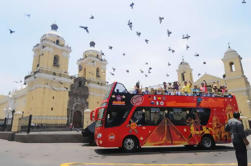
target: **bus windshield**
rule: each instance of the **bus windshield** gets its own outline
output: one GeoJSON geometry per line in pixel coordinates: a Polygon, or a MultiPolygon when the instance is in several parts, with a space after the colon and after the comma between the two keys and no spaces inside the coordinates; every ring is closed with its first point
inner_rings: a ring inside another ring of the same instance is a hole
{"type": "Polygon", "coordinates": [[[105,98],[103,99],[107,99],[108,98],[113,87],[115,83],[113,83],[109,85],[108,88],[107,93],[106,91],[105,98]]]}

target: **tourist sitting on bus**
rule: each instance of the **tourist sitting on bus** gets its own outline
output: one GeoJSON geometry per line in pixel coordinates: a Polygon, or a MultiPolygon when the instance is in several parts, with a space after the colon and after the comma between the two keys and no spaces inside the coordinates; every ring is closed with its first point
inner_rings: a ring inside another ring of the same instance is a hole
{"type": "Polygon", "coordinates": [[[151,88],[150,93],[150,94],[154,95],[152,94],[155,94],[155,92],[154,88],[151,88]]]}
{"type": "Polygon", "coordinates": [[[189,80],[189,84],[186,80],[184,83],[184,85],[181,90],[181,92],[185,94],[185,95],[189,95],[191,92],[191,88],[192,84],[189,80]]]}
{"type": "Polygon", "coordinates": [[[175,95],[179,95],[180,94],[179,89],[179,84],[176,80],[174,83],[173,81],[173,87],[174,93],[175,95]]]}
{"type": "Polygon", "coordinates": [[[168,93],[167,86],[166,82],[163,82],[163,92],[166,96],[168,93]]]}
{"type": "Polygon", "coordinates": [[[199,96],[200,92],[200,89],[196,86],[198,85],[194,85],[194,88],[192,90],[193,95],[195,96],[199,96]]]}
{"type": "Polygon", "coordinates": [[[156,91],[157,96],[158,95],[162,95],[163,93],[163,89],[162,88],[158,88],[156,91]]]}
{"type": "Polygon", "coordinates": [[[150,94],[148,87],[145,87],[145,92],[144,90],[143,94],[150,94]]]}
{"type": "Polygon", "coordinates": [[[136,84],[134,88],[133,94],[140,94],[141,92],[140,87],[140,83],[138,82],[140,81],[136,82],[136,84]]]}
{"type": "Polygon", "coordinates": [[[221,95],[224,96],[227,94],[227,87],[225,86],[221,86],[220,91],[221,91],[221,95]]]}
{"type": "Polygon", "coordinates": [[[173,90],[173,87],[171,82],[168,83],[168,86],[167,90],[168,88],[168,93],[171,94],[173,90]]]}

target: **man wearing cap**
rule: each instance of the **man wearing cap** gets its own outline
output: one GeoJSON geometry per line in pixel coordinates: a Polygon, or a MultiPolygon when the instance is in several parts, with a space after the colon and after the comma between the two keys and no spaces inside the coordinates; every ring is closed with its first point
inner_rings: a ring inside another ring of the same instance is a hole
{"type": "Polygon", "coordinates": [[[238,166],[247,166],[247,152],[246,145],[250,144],[249,143],[247,139],[245,134],[243,125],[241,121],[240,120],[240,113],[238,112],[234,112],[233,117],[235,118],[230,119],[227,124],[225,128],[225,132],[226,131],[231,133],[232,142],[235,150],[236,157],[238,162],[238,166]]]}

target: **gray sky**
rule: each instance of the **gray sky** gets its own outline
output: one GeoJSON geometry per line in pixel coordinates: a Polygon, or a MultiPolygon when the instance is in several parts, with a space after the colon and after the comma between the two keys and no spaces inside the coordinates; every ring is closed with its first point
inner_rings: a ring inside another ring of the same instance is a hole
{"type": "Polygon", "coordinates": [[[198,78],[197,73],[206,73],[222,77],[224,70],[221,60],[227,48],[227,43],[230,42],[232,48],[236,50],[242,57],[243,66],[246,76],[251,80],[251,57],[250,55],[251,49],[250,45],[251,41],[251,3],[247,0],[247,4],[242,4],[240,0],[132,0],[52,0],[2,0],[0,3],[0,46],[1,50],[0,73],[0,94],[6,94],[11,90],[21,85],[13,82],[21,80],[31,71],[33,54],[32,50],[33,46],[39,42],[41,36],[49,31],[51,23],[56,23],[59,27],[58,31],[72,49],[69,62],[69,74],[76,75],[78,71],[77,60],[82,57],[83,52],[89,48],[89,41],[96,41],[96,48],[103,51],[108,62],[107,69],[107,79],[109,82],[118,81],[124,83],[128,89],[132,88],[136,81],[140,81],[145,86],[158,84],[164,81],[169,82],[177,80],[177,74],[176,70],[183,56],[193,69],[194,81],[198,78]],[[148,62],[152,68],[152,72],[147,78],[140,73],[139,69],[143,69],[145,72],[148,67],[144,62],[148,62]],[[89,26],[90,34],[85,33],[82,29],[79,28],[80,25],[89,26]],[[184,33],[192,36],[188,41],[180,39],[184,33]],[[130,31],[127,25],[129,18],[133,23],[133,31],[130,31]],[[110,76],[112,66],[116,68],[115,76],[110,76]],[[169,53],[168,46],[176,50],[175,54],[169,53]],[[159,24],[158,16],[165,17],[162,24],[159,24]],[[166,33],[169,28],[173,33],[169,38],[166,33]],[[133,11],[129,6],[131,2],[135,3],[133,11]],[[14,34],[9,34],[9,28],[15,30],[14,34]],[[139,38],[136,34],[136,30],[142,33],[139,38]],[[201,57],[195,58],[194,53],[199,53],[201,57]],[[150,39],[149,44],[144,43],[144,39],[150,39]],[[190,46],[190,50],[186,50],[186,43],[190,46]],[[109,44],[113,46],[113,50],[108,49],[109,44]],[[90,15],[94,15],[94,20],[89,19],[90,15]],[[130,70],[129,74],[126,73],[126,69],[130,70]],[[168,67],[167,62],[173,64],[168,67]],[[25,14],[31,14],[30,18],[25,14]],[[126,56],[121,55],[125,52],[126,56]],[[207,64],[203,65],[204,60],[207,64]],[[167,72],[170,76],[166,77],[167,72]]]}

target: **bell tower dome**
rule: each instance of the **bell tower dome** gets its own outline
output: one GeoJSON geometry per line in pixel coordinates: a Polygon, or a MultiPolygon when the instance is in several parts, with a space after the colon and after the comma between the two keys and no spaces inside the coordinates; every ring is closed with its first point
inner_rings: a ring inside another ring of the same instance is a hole
{"type": "Polygon", "coordinates": [[[190,82],[193,84],[193,80],[192,69],[188,63],[183,60],[185,59],[182,59],[182,61],[179,66],[177,70],[178,76],[178,81],[180,85],[183,85],[185,81],[190,82]]]}

